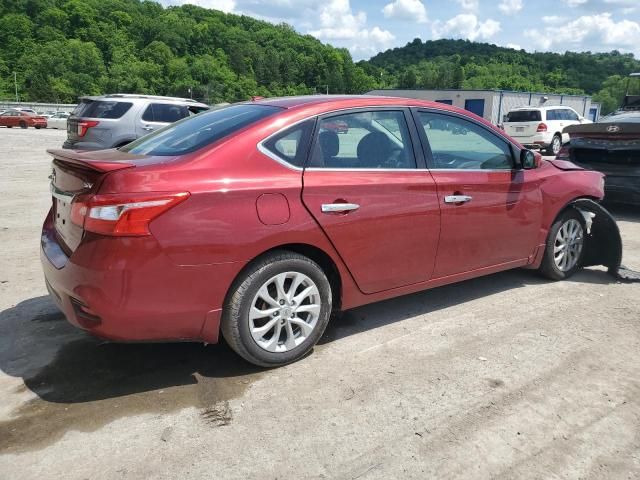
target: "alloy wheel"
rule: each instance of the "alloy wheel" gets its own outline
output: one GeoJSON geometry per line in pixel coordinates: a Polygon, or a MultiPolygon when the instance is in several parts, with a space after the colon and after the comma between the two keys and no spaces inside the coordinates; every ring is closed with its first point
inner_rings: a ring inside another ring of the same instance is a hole
{"type": "Polygon", "coordinates": [[[582,252],[584,241],[584,231],[582,225],[578,220],[571,218],[562,224],[556,235],[554,246],[554,261],[557,268],[563,272],[567,272],[576,266],[582,252]]]}
{"type": "Polygon", "coordinates": [[[557,155],[559,152],[561,148],[561,142],[559,138],[560,137],[555,136],[552,141],[552,151],[554,155],[557,155]]]}
{"type": "Polygon", "coordinates": [[[259,289],[252,301],[249,313],[249,327],[251,335],[258,346],[267,351],[278,353],[289,351],[303,343],[313,332],[318,322],[321,308],[321,298],[318,288],[311,278],[299,272],[285,272],[274,276],[265,282],[259,289]]]}

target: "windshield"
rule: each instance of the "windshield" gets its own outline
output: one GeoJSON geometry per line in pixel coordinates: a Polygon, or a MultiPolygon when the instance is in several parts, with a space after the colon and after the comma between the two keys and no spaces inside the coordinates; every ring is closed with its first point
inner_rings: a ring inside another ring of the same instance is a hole
{"type": "Polygon", "coordinates": [[[273,106],[250,104],[239,104],[205,112],[179,121],[141,138],[121,148],[122,151],[129,152],[133,154],[169,156],[189,153],[211,144],[239,130],[282,110],[282,108],[273,106]]]}
{"type": "Polygon", "coordinates": [[[518,111],[508,112],[506,122],[528,122],[541,121],[541,112],[538,110],[522,110],[518,111]]]}

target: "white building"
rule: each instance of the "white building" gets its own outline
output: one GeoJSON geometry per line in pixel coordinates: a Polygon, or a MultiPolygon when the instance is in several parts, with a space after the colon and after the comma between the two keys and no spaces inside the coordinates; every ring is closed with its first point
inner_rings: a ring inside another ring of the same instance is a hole
{"type": "Polygon", "coordinates": [[[564,105],[572,108],[581,115],[594,121],[598,119],[600,112],[600,105],[592,102],[590,96],[582,95],[570,95],[507,91],[503,90],[468,90],[446,89],[437,90],[415,89],[383,89],[368,91],[368,95],[378,95],[413,98],[438,102],[460,107],[476,114],[497,125],[503,121],[503,117],[512,109],[525,106],[541,106],[564,105]]]}

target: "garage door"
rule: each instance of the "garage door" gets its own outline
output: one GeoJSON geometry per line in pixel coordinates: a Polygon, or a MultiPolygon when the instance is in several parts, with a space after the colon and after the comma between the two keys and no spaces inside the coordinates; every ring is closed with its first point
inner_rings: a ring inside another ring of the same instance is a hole
{"type": "Polygon", "coordinates": [[[465,102],[465,109],[481,117],[485,116],[484,115],[484,111],[485,103],[484,99],[466,99],[465,102]]]}

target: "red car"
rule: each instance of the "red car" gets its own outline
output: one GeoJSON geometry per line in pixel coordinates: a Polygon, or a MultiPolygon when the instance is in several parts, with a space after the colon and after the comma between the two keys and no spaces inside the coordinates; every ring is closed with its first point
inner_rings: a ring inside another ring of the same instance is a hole
{"type": "Polygon", "coordinates": [[[47,121],[46,117],[40,116],[29,112],[14,110],[9,110],[0,114],[0,126],[6,126],[7,128],[18,127],[25,129],[29,127],[34,127],[38,129],[47,127],[47,121]]]}
{"type": "Polygon", "coordinates": [[[322,335],[332,312],[516,267],[535,269],[554,279],[565,279],[583,265],[604,264],[616,269],[621,257],[619,234],[608,214],[594,201],[603,197],[603,175],[560,161],[544,161],[477,116],[451,106],[417,100],[366,96],[312,97],[269,99],[232,105],[185,119],[117,149],[90,152],[49,150],[54,158],[51,187],[54,203],[43,225],[41,259],[50,294],[71,323],[97,336],[120,341],[188,340],[217,343],[220,333],[241,356],[257,365],[274,366],[289,363],[307,354],[322,335]],[[349,131],[340,135],[325,125],[344,121],[349,131]]]}

